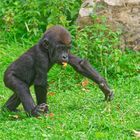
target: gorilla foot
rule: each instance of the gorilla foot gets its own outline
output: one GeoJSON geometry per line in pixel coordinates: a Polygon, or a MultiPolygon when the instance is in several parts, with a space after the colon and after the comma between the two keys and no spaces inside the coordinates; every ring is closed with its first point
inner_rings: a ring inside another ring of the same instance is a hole
{"type": "Polygon", "coordinates": [[[38,105],[32,110],[31,115],[36,117],[44,114],[48,112],[48,105],[44,103],[38,105]]]}

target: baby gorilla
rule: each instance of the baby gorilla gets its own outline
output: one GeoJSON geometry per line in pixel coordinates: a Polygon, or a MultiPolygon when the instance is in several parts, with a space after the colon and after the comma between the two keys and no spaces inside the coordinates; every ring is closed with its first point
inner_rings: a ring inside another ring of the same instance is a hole
{"type": "Polygon", "coordinates": [[[5,107],[9,109],[7,110],[13,111],[15,111],[21,102],[23,106],[25,111],[31,116],[37,116],[48,111],[47,100],[47,74],[51,67],[56,63],[61,64],[65,62],[69,63],[76,71],[97,83],[99,87],[103,92],[105,96],[105,100],[111,100],[113,96],[113,94],[104,78],[101,77],[91,66],[87,61],[79,58],[75,56],[70,53],[71,43],[71,37],[68,31],[61,26],[53,26],[45,32],[39,43],[38,43],[26,52],[10,65],[5,72],[4,77],[4,81],[5,85],[13,91],[13,94],[8,100],[5,104],[5,107]],[[37,105],[35,105],[34,101],[30,93],[29,89],[31,85],[34,85],[35,92],[37,101],[37,105]]]}

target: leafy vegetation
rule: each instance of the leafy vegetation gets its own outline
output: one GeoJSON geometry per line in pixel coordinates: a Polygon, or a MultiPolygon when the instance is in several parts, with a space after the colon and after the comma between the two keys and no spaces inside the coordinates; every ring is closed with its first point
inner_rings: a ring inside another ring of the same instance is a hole
{"type": "Polygon", "coordinates": [[[57,24],[61,24],[64,26],[68,27],[68,26],[73,24],[78,14],[78,10],[80,5],[80,0],[73,0],[69,1],[65,0],[60,1],[56,0],[51,1],[41,0],[42,1],[36,0],[6,0],[2,2],[1,1],[0,10],[0,21],[2,29],[6,31],[7,39],[11,39],[11,36],[19,41],[23,40],[25,38],[34,38],[34,36],[37,36],[47,28],[52,25],[57,24]]]}
{"type": "MultiPolygon", "coordinates": [[[[122,51],[116,47],[119,45],[119,37],[121,33],[120,31],[113,32],[105,22],[97,23],[79,30],[75,24],[75,22],[81,2],[80,0],[73,0],[69,1],[65,0],[61,1],[56,0],[52,1],[40,0],[6,0],[0,2],[0,22],[1,26],[0,33],[1,36],[0,41],[0,104],[1,107],[7,99],[12,93],[9,89],[5,88],[3,81],[3,74],[8,65],[38,41],[42,33],[50,26],[54,24],[60,24],[68,28],[72,35],[73,39],[73,45],[72,52],[80,56],[89,60],[93,65],[109,82],[115,93],[114,101],[110,103],[102,102],[103,94],[94,83],[79,75],[69,65],[65,69],[57,65],[49,72],[49,85],[48,102],[50,111],[49,115],[38,118],[27,118],[21,105],[19,108],[22,111],[18,113],[4,112],[1,111],[0,118],[0,140],[19,140],[31,139],[40,140],[48,139],[51,140],[59,139],[90,140],[94,139],[115,140],[119,139],[122,140],[129,140],[136,139],[133,134],[133,130],[140,130],[140,93],[139,95],[140,89],[139,87],[140,83],[140,53],[129,50],[122,51]]],[[[92,18],[96,21],[96,16],[92,18]]],[[[32,93],[33,91],[33,87],[31,87],[32,93]]]]}

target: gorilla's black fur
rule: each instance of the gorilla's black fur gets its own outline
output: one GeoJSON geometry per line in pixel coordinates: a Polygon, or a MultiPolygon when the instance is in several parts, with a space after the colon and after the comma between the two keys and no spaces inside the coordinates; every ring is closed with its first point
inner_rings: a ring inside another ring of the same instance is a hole
{"type": "Polygon", "coordinates": [[[13,95],[9,98],[5,105],[10,111],[16,111],[16,109],[21,102],[25,110],[28,114],[36,116],[37,115],[42,112],[47,112],[48,110],[48,106],[46,105],[47,95],[47,73],[54,64],[57,63],[67,62],[68,63],[78,72],[96,82],[105,95],[105,99],[108,100],[112,99],[113,94],[106,82],[91,66],[86,60],[83,60],[75,56],[70,53],[71,41],[71,37],[68,31],[61,26],[53,26],[47,31],[46,31],[44,35],[39,42],[39,43],[34,46],[26,52],[10,65],[5,72],[4,79],[4,81],[5,85],[13,91],[13,95]],[[29,88],[29,87],[34,84],[35,92],[37,100],[37,104],[36,106],[31,95],[29,88]]]}

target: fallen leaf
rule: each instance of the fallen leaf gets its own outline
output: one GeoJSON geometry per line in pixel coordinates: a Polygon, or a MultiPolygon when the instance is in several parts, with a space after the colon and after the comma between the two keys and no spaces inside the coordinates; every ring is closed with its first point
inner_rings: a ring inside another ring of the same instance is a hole
{"type": "Polygon", "coordinates": [[[54,96],[56,94],[54,92],[50,92],[49,91],[48,96],[54,96]]]}
{"type": "Polygon", "coordinates": [[[54,115],[54,113],[50,113],[45,115],[47,117],[53,117],[54,115]]]}
{"type": "Polygon", "coordinates": [[[137,138],[140,138],[140,131],[133,130],[134,134],[137,138]]]}
{"type": "Polygon", "coordinates": [[[82,80],[82,86],[84,87],[88,85],[89,83],[89,81],[88,80],[84,80],[83,82],[82,80]]]}
{"type": "Polygon", "coordinates": [[[17,115],[12,115],[12,118],[17,119],[20,117],[17,115]]]}
{"type": "Polygon", "coordinates": [[[54,113],[50,113],[49,116],[52,117],[54,116],[54,113]]]}
{"type": "Polygon", "coordinates": [[[82,89],[83,91],[87,92],[91,91],[90,90],[83,88],[82,89]]]}

